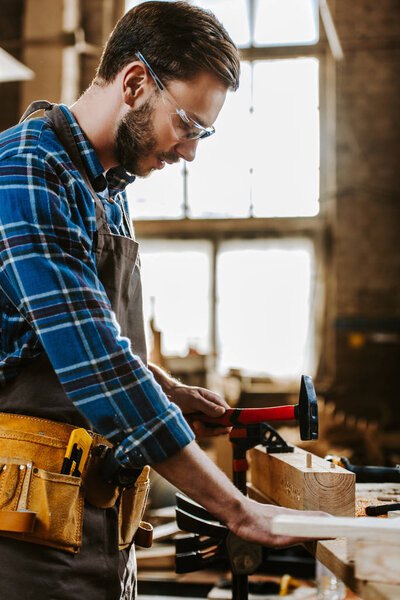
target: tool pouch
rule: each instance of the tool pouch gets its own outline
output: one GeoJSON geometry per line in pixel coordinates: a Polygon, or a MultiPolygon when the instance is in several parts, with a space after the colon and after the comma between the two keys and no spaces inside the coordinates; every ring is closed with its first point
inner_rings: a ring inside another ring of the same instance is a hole
{"type": "Polygon", "coordinates": [[[0,429],[0,535],[46,545],[76,553],[81,545],[84,498],[80,478],[59,474],[55,468],[61,464],[66,445],[60,441],[43,435],[23,432],[0,429]],[[57,455],[61,463],[56,460],[57,455]]]}
{"type": "MultiPolygon", "coordinates": [[[[145,466],[132,488],[123,488],[104,482],[99,475],[101,460],[94,450],[100,445],[111,446],[102,436],[93,434],[92,451],[81,478],[60,473],[61,467],[70,435],[74,428],[66,424],[30,417],[0,413],[0,535],[50,546],[75,553],[79,551],[82,541],[83,514],[85,501],[99,508],[105,509],[119,504],[119,546],[121,550],[131,544],[141,524],[149,490],[149,467],[145,466]]],[[[138,535],[146,547],[151,545],[152,526],[144,525],[138,535]]]]}
{"type": "Polygon", "coordinates": [[[152,533],[153,529],[150,524],[142,522],[150,486],[150,466],[145,466],[133,485],[129,487],[121,487],[105,482],[100,472],[102,467],[102,457],[93,452],[87,471],[84,475],[85,500],[97,508],[110,508],[118,502],[119,508],[119,550],[123,549],[129,546],[133,541],[143,547],[150,547],[152,542],[152,533]]]}
{"type": "Polygon", "coordinates": [[[131,544],[133,540],[139,545],[145,547],[150,547],[152,540],[152,528],[150,524],[141,522],[145,509],[150,486],[150,466],[145,466],[135,483],[133,487],[124,489],[120,499],[119,512],[119,549],[125,548],[131,544]]]}

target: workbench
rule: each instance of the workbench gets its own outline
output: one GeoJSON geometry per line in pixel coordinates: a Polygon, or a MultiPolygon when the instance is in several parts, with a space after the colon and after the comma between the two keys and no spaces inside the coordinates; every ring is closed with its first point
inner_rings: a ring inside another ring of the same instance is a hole
{"type": "MultiPolygon", "coordinates": [[[[264,449],[258,447],[251,452],[251,465],[250,469],[252,482],[248,484],[248,496],[260,502],[287,506],[291,508],[308,509],[322,509],[316,483],[312,489],[315,496],[313,507],[311,494],[307,498],[308,505],[304,506],[305,490],[306,486],[309,490],[310,470],[303,466],[299,467],[299,459],[304,466],[304,457],[299,457],[303,452],[296,448],[295,455],[276,455],[267,456],[264,449]],[[275,470],[275,484],[279,481],[290,490],[290,494],[281,489],[275,488],[267,474],[267,470],[275,470]],[[293,479],[290,474],[290,469],[293,469],[293,479]],[[289,502],[283,505],[282,498],[289,502]],[[294,502],[303,503],[297,507],[294,502]],[[264,490],[260,490],[258,486],[264,486],[264,490]],[[278,490],[274,499],[275,489],[278,490]]],[[[305,548],[318,560],[347,585],[350,590],[357,594],[364,600],[400,600],[400,585],[394,585],[358,579],[355,575],[354,568],[354,563],[348,560],[346,542],[344,538],[339,539],[304,543],[305,548]]],[[[400,496],[400,484],[355,484],[355,507],[365,504],[373,504],[377,497],[383,496],[392,497],[400,496]]],[[[313,456],[312,460],[315,467],[315,479],[311,477],[313,483],[317,482],[319,477],[330,467],[322,464],[323,459],[313,456]]],[[[348,503],[345,507],[338,504],[338,513],[348,516],[348,503]]],[[[341,467],[336,475],[339,483],[343,480],[341,467]]],[[[326,490],[326,480],[321,488],[326,490]]]]}

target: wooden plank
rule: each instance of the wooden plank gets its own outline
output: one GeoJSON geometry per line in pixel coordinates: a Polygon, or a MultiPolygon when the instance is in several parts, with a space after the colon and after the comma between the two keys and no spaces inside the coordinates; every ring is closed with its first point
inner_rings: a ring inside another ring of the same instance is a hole
{"type": "Polygon", "coordinates": [[[150,509],[147,514],[150,522],[154,520],[159,521],[170,521],[175,519],[176,509],[175,505],[165,507],[156,509],[150,509]]]}
{"type": "Polygon", "coordinates": [[[400,533],[398,544],[387,541],[382,542],[359,540],[356,542],[354,551],[355,567],[355,574],[357,578],[377,582],[392,584],[400,584],[400,533]]]}
{"type": "Polygon", "coordinates": [[[368,582],[360,582],[359,589],[358,593],[362,596],[363,600],[400,600],[400,586],[391,584],[387,584],[368,582]]]}
{"type": "Polygon", "coordinates": [[[338,466],[331,467],[332,463],[313,455],[311,468],[306,466],[306,458],[307,452],[298,448],[292,453],[274,454],[268,454],[263,446],[258,446],[249,452],[251,481],[255,487],[279,505],[301,510],[323,510],[334,515],[352,517],[355,513],[355,474],[348,471],[338,466]]]}
{"type": "Polygon", "coordinates": [[[317,542],[308,542],[304,544],[307,550],[312,554],[333,573],[347,585],[351,589],[356,593],[359,593],[359,582],[356,580],[354,572],[354,563],[347,561],[347,545],[345,539],[336,539],[317,542]]]}
{"type": "Polygon", "coordinates": [[[149,549],[136,551],[137,564],[139,569],[155,569],[174,568],[175,564],[175,545],[169,545],[165,546],[161,545],[156,545],[149,549]]]}
{"type": "Polygon", "coordinates": [[[276,505],[276,502],[275,502],[268,496],[257,488],[250,482],[251,483],[247,483],[247,495],[252,499],[258,502],[265,504],[272,504],[276,505]]]}
{"type": "Polygon", "coordinates": [[[350,588],[353,592],[357,594],[364,600],[400,600],[400,586],[395,584],[378,583],[360,579],[355,576],[355,567],[354,562],[347,561],[346,539],[340,539],[315,542],[308,542],[304,544],[305,548],[350,588]]]}
{"type": "Polygon", "coordinates": [[[153,542],[159,542],[166,539],[171,538],[182,530],[177,526],[176,521],[171,522],[156,526],[153,531],[153,542]]]}
{"type": "Polygon", "coordinates": [[[323,220],[318,217],[299,217],[295,219],[280,218],[224,219],[203,219],[173,219],[135,220],[135,234],[139,238],[180,236],[178,237],[215,237],[219,236],[228,238],[240,235],[245,235],[257,233],[276,235],[277,232],[299,236],[306,235],[318,235],[324,224],[323,220]]]}
{"type": "Polygon", "coordinates": [[[397,543],[400,547],[400,523],[386,519],[375,519],[367,517],[354,518],[344,517],[324,517],[304,515],[299,515],[295,514],[284,514],[273,518],[271,522],[271,531],[275,534],[300,536],[304,537],[337,538],[341,537],[397,543]]]}

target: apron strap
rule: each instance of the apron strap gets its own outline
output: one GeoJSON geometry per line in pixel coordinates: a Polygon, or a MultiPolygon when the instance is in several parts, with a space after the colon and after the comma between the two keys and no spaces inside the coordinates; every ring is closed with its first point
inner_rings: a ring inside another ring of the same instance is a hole
{"type": "Polygon", "coordinates": [[[47,110],[55,106],[51,103],[45,100],[39,100],[31,103],[25,111],[19,121],[19,125],[23,122],[30,116],[36,112],[40,110],[47,110]]]}
{"type": "Polygon", "coordinates": [[[95,203],[96,223],[98,233],[104,231],[111,234],[111,231],[105,217],[104,208],[93,187],[82,160],[80,152],[68,121],[59,105],[42,100],[32,102],[22,116],[19,122],[21,123],[34,113],[40,110],[45,110],[46,116],[52,125],[56,134],[68,155],[82,177],[95,203]]]}

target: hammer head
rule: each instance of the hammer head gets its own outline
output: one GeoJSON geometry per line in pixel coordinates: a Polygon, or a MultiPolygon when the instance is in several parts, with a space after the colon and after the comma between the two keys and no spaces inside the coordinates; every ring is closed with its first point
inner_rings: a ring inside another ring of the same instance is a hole
{"type": "Polygon", "coordinates": [[[297,414],[296,417],[299,422],[301,440],[311,440],[318,439],[318,408],[317,399],[312,379],[310,376],[304,375],[301,378],[301,382],[299,398],[299,403],[296,409],[297,414]]]}

